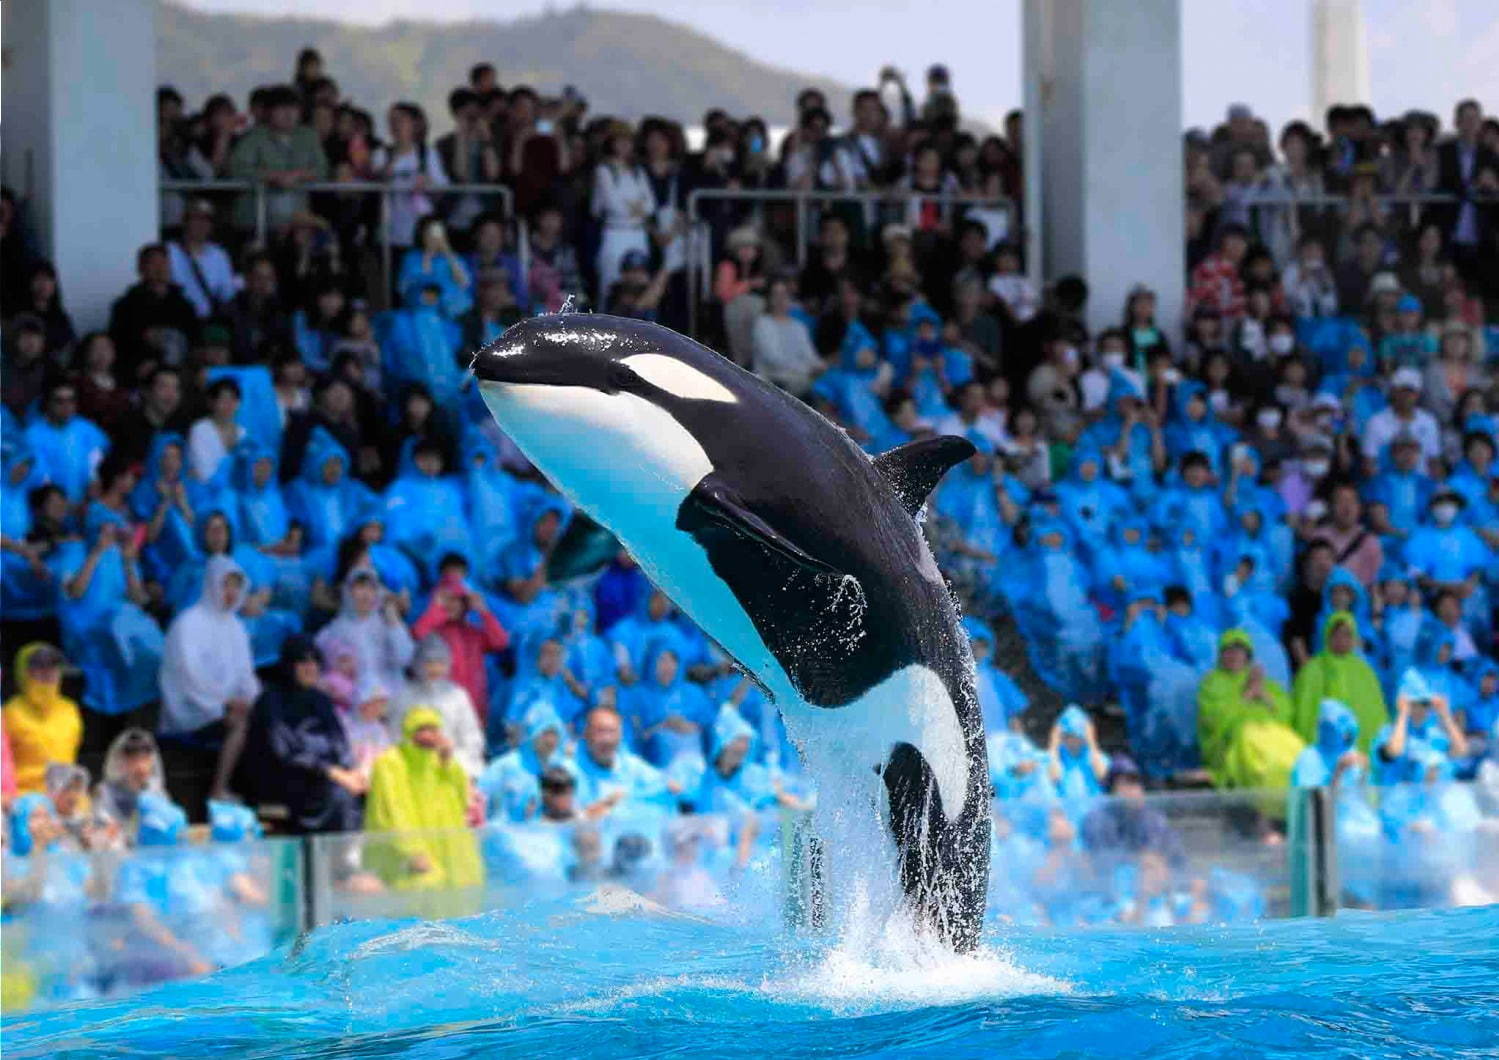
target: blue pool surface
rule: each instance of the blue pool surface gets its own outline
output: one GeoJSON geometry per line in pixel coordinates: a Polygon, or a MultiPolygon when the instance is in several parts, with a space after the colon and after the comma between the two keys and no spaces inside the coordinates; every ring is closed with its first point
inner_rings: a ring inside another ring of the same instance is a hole
{"type": "Polygon", "coordinates": [[[1137,1056],[1493,1057],[1499,1052],[1499,908],[1389,914],[1345,913],[1332,920],[1292,920],[1224,927],[1052,931],[996,927],[976,957],[912,956],[901,940],[885,938],[837,947],[795,936],[771,918],[714,921],[644,909],[621,894],[598,894],[450,921],[358,922],[327,927],[264,959],[199,981],[168,985],[134,997],[17,1014],[3,1024],[6,1058],[110,1055],[264,1057],[694,1056],[1001,1055],[1008,1057],[1137,1056]]]}

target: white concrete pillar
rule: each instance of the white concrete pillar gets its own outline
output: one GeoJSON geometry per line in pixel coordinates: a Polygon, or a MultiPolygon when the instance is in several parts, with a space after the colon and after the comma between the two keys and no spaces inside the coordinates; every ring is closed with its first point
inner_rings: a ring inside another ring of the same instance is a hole
{"type": "Polygon", "coordinates": [[[1024,15],[1026,109],[1028,169],[1038,169],[1043,270],[1049,280],[1072,272],[1082,275],[1090,285],[1089,324],[1092,329],[1118,324],[1126,292],[1136,283],[1147,283],[1159,294],[1158,322],[1171,333],[1179,326],[1184,297],[1184,259],[1180,0],[1026,0],[1024,15]]]}
{"type": "Polygon", "coordinates": [[[140,246],[158,237],[158,218],[155,113],[156,0],[7,0],[0,4],[0,40],[4,57],[0,152],[5,183],[28,202],[42,250],[57,266],[66,304],[80,330],[105,324],[110,302],[135,280],[135,255],[140,246]]]}

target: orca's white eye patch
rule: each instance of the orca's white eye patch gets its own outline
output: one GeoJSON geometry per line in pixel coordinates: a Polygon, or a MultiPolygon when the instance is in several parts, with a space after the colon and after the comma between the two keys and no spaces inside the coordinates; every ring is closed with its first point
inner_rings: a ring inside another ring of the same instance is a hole
{"type": "Polygon", "coordinates": [[[703,400],[730,403],[738,401],[732,391],[706,373],[678,359],[661,354],[638,354],[624,358],[619,361],[642,379],[659,389],[682,399],[703,400]]]}

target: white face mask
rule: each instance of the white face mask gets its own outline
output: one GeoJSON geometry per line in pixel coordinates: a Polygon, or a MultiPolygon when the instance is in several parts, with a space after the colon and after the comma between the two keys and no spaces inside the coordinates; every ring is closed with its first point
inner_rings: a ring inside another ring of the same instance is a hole
{"type": "Polygon", "coordinates": [[[1075,367],[1079,360],[1079,354],[1077,348],[1072,346],[1068,346],[1063,349],[1062,354],[1064,362],[1070,367],[1075,367]]]}
{"type": "Polygon", "coordinates": [[[1330,469],[1330,465],[1328,461],[1324,460],[1312,460],[1303,462],[1302,469],[1306,475],[1315,479],[1319,479],[1325,476],[1330,469]]]}
{"type": "Polygon", "coordinates": [[[1458,505],[1444,502],[1433,506],[1431,510],[1433,521],[1440,526],[1448,526],[1452,524],[1458,514],[1458,505]]]}
{"type": "Polygon", "coordinates": [[[1271,336],[1268,341],[1269,349],[1276,354],[1288,354],[1295,348],[1295,340],[1293,335],[1289,333],[1278,333],[1271,336]]]}
{"type": "Polygon", "coordinates": [[[1263,429],[1275,429],[1281,424],[1282,414],[1278,408],[1264,408],[1257,413],[1256,422],[1263,429]]]}
{"type": "Polygon", "coordinates": [[[1102,363],[1105,368],[1112,370],[1122,368],[1125,362],[1125,353],[1117,351],[1105,352],[1102,356],[1102,363]]]}

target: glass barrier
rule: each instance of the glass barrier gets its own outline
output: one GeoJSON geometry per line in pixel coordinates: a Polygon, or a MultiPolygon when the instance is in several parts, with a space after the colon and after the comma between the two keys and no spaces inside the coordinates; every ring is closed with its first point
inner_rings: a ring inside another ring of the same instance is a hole
{"type": "Polygon", "coordinates": [[[1076,926],[1129,924],[1154,927],[1188,923],[1220,923],[1295,915],[1294,877],[1310,860],[1302,856],[1307,833],[1288,822],[1286,792],[1249,790],[1226,792],[1184,792],[1139,796],[1104,796],[1080,800],[994,800],[988,917],[1004,922],[1028,925],[1076,926]]]}
{"type": "Polygon", "coordinates": [[[3,919],[0,923],[0,958],[3,962],[3,1007],[8,1012],[33,1005],[119,995],[160,982],[199,975],[257,958],[294,937],[300,928],[303,907],[301,845],[297,840],[270,839],[239,843],[188,844],[115,853],[44,852],[3,858],[3,919]]]}
{"type": "Polygon", "coordinates": [[[1340,908],[1381,910],[1470,906],[1499,902],[1499,775],[1491,783],[1438,781],[1330,790],[1333,811],[1337,874],[1334,889],[1340,908]]]}
{"type": "Polygon", "coordinates": [[[644,815],[629,819],[606,818],[597,822],[491,824],[472,830],[391,833],[379,832],[316,836],[310,840],[311,880],[309,923],[314,926],[356,919],[461,916],[611,884],[674,910],[700,910],[723,906],[774,907],[781,889],[779,870],[780,826],[775,813],[734,817],[644,815]]]}

